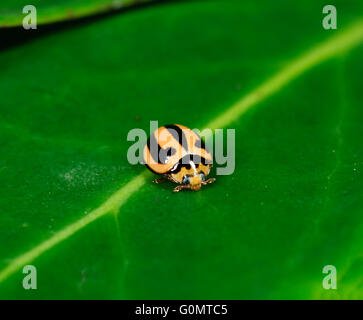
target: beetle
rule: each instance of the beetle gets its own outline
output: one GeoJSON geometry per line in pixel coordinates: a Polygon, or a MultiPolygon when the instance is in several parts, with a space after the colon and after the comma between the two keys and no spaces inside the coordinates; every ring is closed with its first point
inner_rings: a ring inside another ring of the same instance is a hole
{"type": "Polygon", "coordinates": [[[192,130],[182,125],[176,124],[162,126],[153,132],[148,139],[143,152],[144,163],[148,169],[154,173],[163,176],[153,181],[155,183],[159,183],[163,181],[168,180],[178,184],[173,191],[178,192],[184,189],[190,189],[194,191],[200,190],[201,186],[212,183],[217,179],[213,178],[206,179],[210,172],[212,165],[212,155],[207,149],[203,141],[199,135],[192,130]]]}

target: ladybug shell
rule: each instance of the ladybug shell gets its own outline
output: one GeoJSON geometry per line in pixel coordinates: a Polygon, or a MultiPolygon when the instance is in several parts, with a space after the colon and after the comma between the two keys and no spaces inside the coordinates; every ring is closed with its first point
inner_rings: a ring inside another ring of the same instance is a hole
{"type": "Polygon", "coordinates": [[[176,124],[171,125],[165,125],[157,129],[149,138],[144,148],[143,155],[145,165],[153,172],[160,175],[167,174],[176,168],[176,167],[184,157],[188,157],[195,162],[195,159],[203,163],[212,163],[212,156],[206,149],[204,143],[201,139],[200,136],[190,129],[184,126],[176,124]]]}

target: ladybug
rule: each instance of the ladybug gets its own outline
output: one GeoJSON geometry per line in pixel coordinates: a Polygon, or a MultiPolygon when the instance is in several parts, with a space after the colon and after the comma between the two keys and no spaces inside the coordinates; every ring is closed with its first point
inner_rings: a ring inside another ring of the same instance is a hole
{"type": "Polygon", "coordinates": [[[148,138],[147,143],[144,148],[143,154],[144,162],[147,168],[154,173],[163,176],[153,181],[155,183],[159,183],[166,180],[169,180],[180,185],[174,188],[174,192],[178,192],[184,189],[190,189],[194,191],[200,190],[201,186],[215,181],[215,178],[206,179],[212,166],[212,155],[206,148],[204,143],[200,136],[190,129],[184,126],[176,124],[166,125],[159,128],[148,138]]]}

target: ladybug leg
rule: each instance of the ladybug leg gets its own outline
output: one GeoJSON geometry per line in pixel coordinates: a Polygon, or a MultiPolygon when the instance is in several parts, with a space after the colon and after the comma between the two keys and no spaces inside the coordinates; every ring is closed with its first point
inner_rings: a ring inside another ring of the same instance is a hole
{"type": "Polygon", "coordinates": [[[164,177],[160,178],[153,180],[154,181],[152,182],[157,184],[162,182],[166,180],[166,179],[167,178],[164,177]]]}
{"type": "Polygon", "coordinates": [[[169,180],[173,182],[176,182],[172,177],[170,174],[166,174],[165,176],[164,174],[165,179],[169,180]]]}
{"type": "Polygon", "coordinates": [[[179,185],[173,189],[174,192],[178,192],[184,189],[190,189],[190,185],[179,185]]]}
{"type": "Polygon", "coordinates": [[[215,182],[216,180],[216,178],[211,178],[207,179],[207,180],[202,182],[202,185],[204,185],[215,182]]]}

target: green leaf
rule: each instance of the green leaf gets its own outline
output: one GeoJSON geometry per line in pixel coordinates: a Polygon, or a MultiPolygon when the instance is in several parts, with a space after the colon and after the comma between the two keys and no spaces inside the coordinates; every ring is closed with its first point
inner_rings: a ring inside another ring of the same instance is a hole
{"type": "Polygon", "coordinates": [[[362,292],[363,168],[361,88],[363,25],[359,3],[338,2],[338,30],[324,30],[321,25],[323,3],[312,1],[297,3],[202,2],[181,2],[134,11],[39,38],[1,53],[0,110],[0,244],[0,298],[112,298],[274,298],[306,299],[323,298],[362,298],[362,292]],[[216,176],[217,181],[198,192],[173,193],[171,183],[157,185],[150,183],[154,176],[141,166],[129,165],[126,156],[130,143],[126,141],[127,133],[134,128],[149,130],[149,120],[158,120],[160,124],[179,123],[192,128],[232,128],[236,130],[236,155],[235,172],[229,176],[216,176]],[[36,266],[38,275],[38,290],[24,290],[22,267],[29,264],[36,266]],[[338,276],[338,290],[325,290],[322,286],[324,265],[335,265],[338,276]]]}
{"type": "MultiPolygon", "coordinates": [[[[87,16],[115,10],[133,5],[152,1],[150,0],[77,0],[79,1],[69,0],[48,1],[44,0],[34,0],[30,3],[37,9],[37,23],[40,24],[51,23],[66,20],[71,20],[87,16]]],[[[7,27],[21,26],[24,18],[27,14],[23,14],[23,8],[30,4],[29,1],[23,0],[3,0],[0,10],[0,28],[7,27]]]]}

